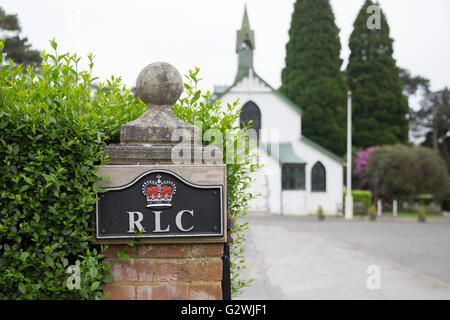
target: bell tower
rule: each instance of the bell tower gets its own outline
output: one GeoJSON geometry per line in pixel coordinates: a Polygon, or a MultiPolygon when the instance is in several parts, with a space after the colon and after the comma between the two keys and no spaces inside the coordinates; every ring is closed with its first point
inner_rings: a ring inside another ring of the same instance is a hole
{"type": "Polygon", "coordinates": [[[237,31],[236,42],[236,52],[238,55],[238,73],[243,71],[247,71],[253,68],[253,51],[255,48],[255,44],[254,31],[250,27],[247,11],[247,9],[245,6],[244,13],[242,22],[241,29],[237,31]]]}

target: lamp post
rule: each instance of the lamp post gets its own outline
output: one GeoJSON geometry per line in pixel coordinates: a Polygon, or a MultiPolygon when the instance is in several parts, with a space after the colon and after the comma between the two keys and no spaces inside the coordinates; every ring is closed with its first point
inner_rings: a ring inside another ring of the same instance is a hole
{"type": "Polygon", "coordinates": [[[353,199],[351,191],[352,191],[351,181],[352,171],[352,99],[351,101],[352,91],[347,92],[348,97],[347,114],[347,191],[345,201],[345,220],[349,220],[353,218],[353,199]]]}

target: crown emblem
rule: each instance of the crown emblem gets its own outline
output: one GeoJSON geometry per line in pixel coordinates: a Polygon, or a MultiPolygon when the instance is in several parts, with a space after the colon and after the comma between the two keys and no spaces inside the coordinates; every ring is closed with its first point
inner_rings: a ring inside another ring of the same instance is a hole
{"type": "Polygon", "coordinates": [[[157,180],[149,180],[142,184],[142,192],[145,197],[147,202],[146,207],[165,207],[167,208],[172,206],[171,202],[176,191],[176,186],[174,182],[169,180],[161,181],[161,175],[156,175],[157,180]]]}

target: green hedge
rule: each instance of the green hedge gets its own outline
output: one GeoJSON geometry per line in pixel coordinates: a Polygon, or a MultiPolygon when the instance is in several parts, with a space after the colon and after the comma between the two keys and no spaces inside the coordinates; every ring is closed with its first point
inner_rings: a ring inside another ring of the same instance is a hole
{"type": "Polygon", "coordinates": [[[352,190],[353,201],[355,202],[359,202],[363,203],[368,209],[371,206],[372,202],[372,195],[371,191],[365,190],[352,190]]]}
{"type": "MultiPolygon", "coordinates": [[[[353,203],[358,202],[363,203],[367,210],[371,205],[372,203],[372,195],[371,191],[367,190],[352,190],[353,203]]],[[[344,189],[344,198],[345,200],[346,193],[346,189],[344,189]]]]}
{"type": "MultiPolygon", "coordinates": [[[[120,125],[137,117],[144,111],[145,106],[136,103],[130,90],[122,88],[121,80],[113,77],[104,84],[100,84],[97,90],[93,90],[92,55],[89,55],[89,71],[77,71],[79,60],[75,55],[56,55],[57,44],[52,40],[53,54],[42,53],[43,63],[38,74],[28,67],[26,71],[21,67],[5,61],[5,54],[1,56],[0,83],[0,249],[0,299],[91,299],[103,297],[102,289],[104,284],[112,280],[108,267],[102,263],[104,247],[93,246],[93,225],[92,220],[98,189],[96,170],[105,160],[102,155],[105,144],[118,138],[120,125]],[[67,285],[67,268],[71,265],[76,265],[80,268],[81,288],[70,290],[67,285]]],[[[0,45],[3,50],[3,40],[0,45]]]]}
{"type": "Polygon", "coordinates": [[[431,194],[419,194],[414,197],[414,201],[418,202],[420,206],[426,206],[432,203],[434,199],[434,196],[431,194]]]}

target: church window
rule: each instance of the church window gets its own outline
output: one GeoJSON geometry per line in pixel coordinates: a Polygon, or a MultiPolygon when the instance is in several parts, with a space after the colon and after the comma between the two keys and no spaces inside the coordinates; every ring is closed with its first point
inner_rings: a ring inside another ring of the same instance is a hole
{"type": "Polygon", "coordinates": [[[282,168],[282,190],[305,190],[305,169],[304,165],[284,165],[282,168]]]}
{"type": "Polygon", "coordinates": [[[316,192],[325,192],[326,190],[326,172],[325,168],[321,162],[316,162],[312,168],[311,179],[311,191],[316,192]]]}
{"type": "Polygon", "coordinates": [[[240,126],[241,130],[244,126],[244,125],[254,129],[256,133],[259,140],[259,132],[261,128],[261,113],[259,107],[252,101],[247,101],[249,102],[245,103],[241,110],[240,117],[240,126]]]}
{"type": "MultiPolygon", "coordinates": [[[[246,152],[250,151],[249,145],[255,145],[259,147],[260,132],[261,126],[261,113],[259,108],[253,101],[249,101],[245,103],[241,110],[240,117],[240,126],[241,130],[244,126],[248,127],[247,132],[247,136],[249,140],[249,144],[246,145],[246,152]]],[[[256,161],[259,162],[259,155],[256,161]]]]}

